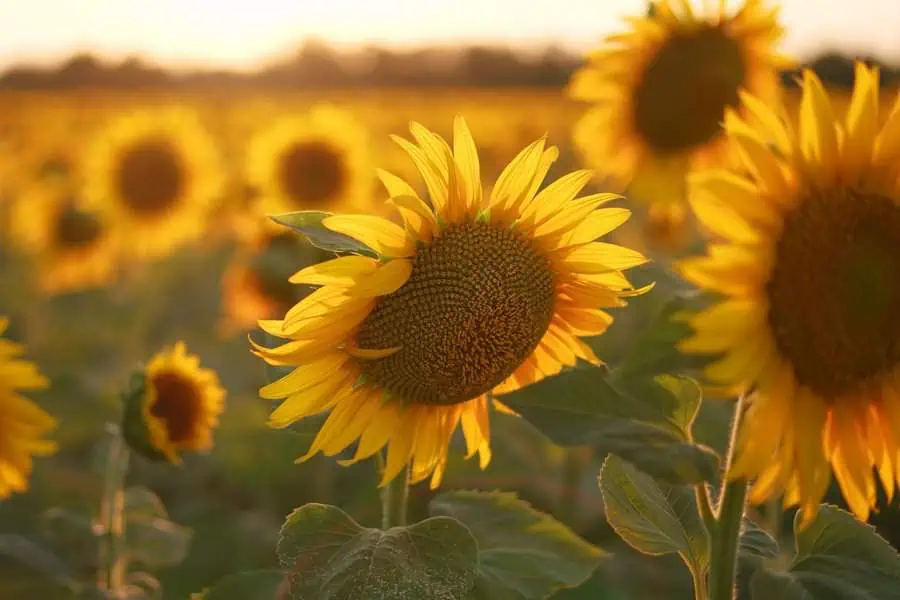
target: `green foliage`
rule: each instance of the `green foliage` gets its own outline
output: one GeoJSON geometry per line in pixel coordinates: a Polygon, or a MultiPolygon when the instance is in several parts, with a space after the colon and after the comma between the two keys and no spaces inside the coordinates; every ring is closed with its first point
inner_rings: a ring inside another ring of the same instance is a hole
{"type": "Polygon", "coordinates": [[[151,461],[163,461],[167,460],[166,456],[155,448],[150,440],[143,405],[145,399],[146,385],[146,379],[142,369],[132,375],[126,389],[121,395],[124,408],[122,426],[122,436],[133,452],[151,461]]]}
{"type": "Polygon", "coordinates": [[[407,527],[395,527],[385,531],[363,527],[337,507],[320,504],[308,504],[292,512],[282,528],[277,552],[281,565],[288,575],[289,586],[288,597],[294,600],[402,600],[425,598],[437,600],[459,600],[474,586],[478,565],[478,544],[466,526],[449,517],[434,517],[407,527]]]}
{"type": "Polygon", "coordinates": [[[17,563],[46,578],[48,586],[67,589],[71,591],[80,587],[70,567],[52,552],[40,544],[24,536],[11,534],[0,534],[0,555],[17,563]]]}
{"type": "Polygon", "coordinates": [[[441,494],[430,502],[431,514],[448,516],[458,520],[467,526],[478,541],[478,573],[474,589],[466,600],[543,600],[561,588],[578,586],[590,577],[603,555],[601,550],[583,540],[563,524],[549,516],[534,509],[511,493],[493,492],[458,491],[441,494]]]}
{"type": "Polygon", "coordinates": [[[752,598],[759,600],[900,600],[900,555],[868,525],[859,521],[852,515],[833,506],[823,505],[812,523],[805,529],[800,528],[801,512],[795,519],[795,537],[797,552],[788,571],[782,572],[765,569],[758,570],[751,579],[752,598]]]}
{"type": "Polygon", "coordinates": [[[606,511],[607,520],[621,538],[640,552],[651,555],[657,555],[677,553],[695,574],[702,577],[709,565],[709,539],[697,507],[693,490],[685,486],[668,486],[655,480],[615,455],[610,455],[605,462],[601,471],[600,484],[606,511]]]}
{"type": "Polygon", "coordinates": [[[271,216],[272,220],[301,234],[314,246],[322,250],[333,252],[351,252],[376,257],[377,253],[366,245],[348,236],[329,230],[322,225],[323,220],[333,214],[322,211],[299,211],[295,212],[271,216]]]}
{"type": "Polygon", "coordinates": [[[665,377],[656,382],[632,383],[631,387],[639,391],[640,395],[633,395],[615,387],[604,369],[581,365],[500,398],[559,445],[570,446],[591,444],[604,453],[614,453],[634,464],[648,474],[671,483],[693,483],[712,480],[717,476],[719,461],[717,456],[710,448],[691,442],[690,425],[700,403],[699,387],[686,378],[665,377]]]}
{"type": "Polygon", "coordinates": [[[284,573],[278,570],[271,569],[238,573],[225,577],[213,587],[199,594],[192,595],[192,600],[279,600],[279,593],[285,580],[284,573]]]}

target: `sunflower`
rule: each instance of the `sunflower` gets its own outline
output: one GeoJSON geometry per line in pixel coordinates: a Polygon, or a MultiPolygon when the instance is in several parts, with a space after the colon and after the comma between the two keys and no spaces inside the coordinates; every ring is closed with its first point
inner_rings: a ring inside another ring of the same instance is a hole
{"type": "Polygon", "coordinates": [[[849,507],[864,521],[876,502],[874,467],[889,499],[900,476],[900,193],[900,103],[896,103],[883,126],[879,118],[879,71],[857,64],[855,86],[845,118],[836,120],[831,102],[815,74],[804,72],[798,127],[781,121],[762,99],[746,95],[744,104],[761,125],[753,126],[733,112],[726,116],[726,129],[740,151],[743,169],[700,172],[694,181],[691,201],[700,222],[720,240],[710,245],[706,256],[687,260],[681,267],[685,276],[699,286],[722,294],[725,299],[691,319],[697,333],[682,344],[683,350],[695,353],[726,353],[706,373],[710,381],[754,391],[743,421],[732,477],[756,477],[750,497],[756,503],[785,490],[786,505],[800,504],[810,520],[830,481],[829,462],[849,507]]]}
{"type": "Polygon", "coordinates": [[[102,222],[97,214],[84,208],[73,195],[68,186],[33,185],[13,206],[10,231],[12,239],[35,256],[39,262],[40,284],[43,290],[52,293],[65,292],[103,284],[114,273],[115,251],[113,239],[107,226],[102,222]]]}
{"type": "Polygon", "coordinates": [[[150,457],[161,457],[173,463],[180,463],[180,453],[187,450],[206,451],[212,447],[212,432],[224,407],[225,390],[220,386],[216,372],[200,367],[198,356],[188,354],[182,341],[156,354],[143,371],[140,384],[132,391],[130,408],[135,410],[126,411],[126,437],[133,448],[150,457]]]}
{"type": "Polygon", "coordinates": [[[302,289],[290,284],[288,278],[295,272],[297,263],[310,264],[313,258],[321,260],[323,253],[313,248],[285,229],[281,228],[276,232],[270,233],[253,247],[237,254],[226,269],[222,277],[222,302],[224,315],[220,327],[223,334],[228,335],[236,331],[250,331],[260,319],[271,319],[283,314],[303,298],[302,289]]]}
{"type": "Polygon", "coordinates": [[[538,191],[558,152],[540,139],[525,148],[501,173],[488,199],[483,194],[477,149],[464,120],[456,118],[452,150],[445,140],[415,122],[410,126],[415,142],[393,138],[407,151],[424,178],[431,202],[421,200],[409,184],[388,172],[378,172],[404,222],[404,227],[372,215],[332,215],[322,221],[324,228],[356,239],[373,250],[373,256],[349,255],[299,270],[290,281],[321,286],[286,313],[283,320],[259,322],[266,333],[290,340],[272,349],[253,343],[254,352],[271,364],[296,367],[291,373],[259,390],[264,399],[285,399],[270,416],[270,426],[283,428],[303,417],[333,408],[305,458],[320,452],[332,456],[359,439],[353,463],[388,447],[382,483],[389,481],[410,463],[414,482],[432,475],[432,486],[438,486],[445,468],[450,437],[460,424],[471,456],[478,452],[482,468],[490,461],[489,408],[493,395],[513,391],[583,360],[599,363],[581,337],[602,334],[613,319],[604,309],[624,305],[623,298],[636,292],[621,272],[647,260],[635,251],[595,240],[624,222],[630,214],[625,208],[599,208],[617,195],[601,193],[575,198],[593,176],[586,170],[571,173],[538,191]]]}
{"type": "Polygon", "coordinates": [[[747,0],[739,10],[729,16],[722,0],[717,9],[705,15],[694,14],[690,0],[657,0],[646,17],[629,19],[630,30],[608,37],[604,46],[589,57],[588,64],[574,74],[568,91],[572,97],[595,104],[574,126],[573,139],[587,162],[622,185],[628,185],[631,196],[649,205],[649,217],[665,229],[680,228],[686,218],[685,175],[694,167],[727,161],[729,152],[722,135],[721,124],[726,108],[739,106],[739,90],[744,89],[770,103],[778,96],[780,70],[788,61],[773,51],[783,32],[777,21],[777,8],[766,8],[761,0],[747,0]]]}
{"type": "Polygon", "coordinates": [[[86,197],[110,221],[123,240],[123,249],[138,257],[153,258],[165,255],[180,245],[196,239],[204,232],[207,215],[219,198],[224,180],[216,146],[200,124],[195,114],[185,109],[170,108],[137,112],[120,117],[98,136],[88,158],[85,175],[86,197]]]}
{"type": "Polygon", "coordinates": [[[323,105],[314,107],[306,115],[282,117],[255,137],[248,152],[247,173],[248,181],[257,188],[261,196],[261,210],[266,213],[281,213],[302,210],[331,210],[368,208],[374,172],[370,162],[367,134],[360,124],[349,114],[335,107],[323,105]]]}
{"type": "MultiPolygon", "coordinates": [[[[45,456],[54,452],[57,446],[51,441],[42,438],[56,426],[56,420],[35,404],[17,393],[22,390],[33,390],[46,388],[50,382],[37,370],[35,364],[17,357],[24,351],[19,345],[0,338],[0,498],[6,498],[13,492],[25,492],[28,487],[28,478],[32,469],[32,456],[45,456]]],[[[0,336],[4,333],[8,325],[8,319],[0,317],[0,336]]]]}

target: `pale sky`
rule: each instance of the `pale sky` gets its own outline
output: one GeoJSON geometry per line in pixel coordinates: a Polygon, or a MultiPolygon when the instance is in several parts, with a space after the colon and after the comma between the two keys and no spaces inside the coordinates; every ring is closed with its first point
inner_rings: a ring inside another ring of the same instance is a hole
{"type": "MultiPolygon", "coordinates": [[[[522,46],[555,43],[575,51],[588,48],[604,35],[621,27],[621,17],[644,12],[647,0],[101,0],[0,0],[0,69],[21,61],[45,64],[84,49],[114,59],[137,54],[169,66],[209,66],[233,68],[252,68],[261,62],[293,50],[304,38],[317,37],[339,45],[354,46],[372,42],[398,47],[461,42],[498,42],[522,46]]],[[[825,47],[837,47],[848,52],[871,53],[888,60],[900,59],[900,0],[782,0],[782,20],[788,32],[783,49],[802,57],[825,47]]]]}

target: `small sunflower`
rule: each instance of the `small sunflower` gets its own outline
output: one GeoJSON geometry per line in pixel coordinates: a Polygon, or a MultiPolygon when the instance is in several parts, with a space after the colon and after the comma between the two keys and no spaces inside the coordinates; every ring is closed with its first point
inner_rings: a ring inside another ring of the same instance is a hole
{"type": "Polygon", "coordinates": [[[649,215],[652,221],[667,223],[666,228],[680,227],[686,218],[685,175],[695,167],[726,161],[728,153],[720,127],[726,108],[739,106],[739,90],[744,89],[768,102],[778,97],[779,71],[788,62],[773,49],[784,33],[777,21],[778,8],[765,8],[763,0],[748,0],[732,15],[727,14],[723,0],[711,14],[695,15],[690,0],[657,0],[646,17],[629,19],[630,30],[610,36],[603,47],[591,55],[587,65],[576,72],[569,86],[570,96],[595,104],[574,126],[574,141],[588,163],[596,167],[601,175],[614,178],[621,185],[629,185],[630,195],[649,206],[649,215]]]}
{"type": "Polygon", "coordinates": [[[743,167],[697,174],[691,200],[699,221],[719,240],[709,246],[707,256],[686,260],[681,267],[685,276],[699,286],[724,295],[724,300],[691,319],[697,334],[683,342],[683,350],[695,353],[726,353],[706,373],[710,381],[754,391],[739,436],[738,456],[730,477],[756,477],[750,496],[755,503],[786,490],[785,504],[800,504],[810,520],[830,481],[829,462],[847,503],[865,521],[876,500],[873,466],[890,499],[900,476],[900,193],[900,103],[895,103],[883,127],[879,118],[879,79],[877,71],[857,64],[855,88],[845,118],[836,120],[830,100],[815,74],[804,72],[798,127],[781,121],[763,99],[747,96],[744,104],[761,125],[753,126],[733,112],[726,116],[726,129],[740,151],[743,167]]]}
{"type": "Polygon", "coordinates": [[[463,119],[456,118],[452,150],[446,141],[415,122],[410,128],[416,143],[394,138],[409,154],[424,178],[431,202],[420,199],[409,184],[388,172],[378,172],[404,222],[404,227],[373,215],[335,215],[324,218],[323,227],[366,243],[378,256],[349,255],[303,269],[290,278],[293,283],[321,286],[286,313],[283,320],[259,322],[266,333],[290,340],[272,349],[253,343],[254,352],[272,365],[297,367],[289,375],[259,390],[264,399],[285,399],[270,416],[270,426],[282,428],[306,416],[333,409],[304,459],[317,453],[336,454],[359,439],[353,463],[388,446],[383,484],[411,464],[413,482],[432,476],[432,486],[438,485],[446,465],[449,439],[458,425],[462,428],[470,456],[479,453],[482,468],[490,461],[489,407],[492,395],[513,391],[576,363],[578,358],[595,363],[599,361],[581,337],[603,334],[613,318],[603,309],[624,305],[623,297],[636,293],[622,272],[647,260],[632,250],[596,240],[628,219],[628,209],[599,207],[619,196],[602,193],[576,197],[593,176],[586,170],[571,173],[538,191],[558,152],[541,139],[526,147],[501,173],[488,198],[484,197],[476,146],[463,119]]]}
{"type": "Polygon", "coordinates": [[[113,239],[108,228],[95,213],[86,209],[74,197],[67,186],[35,185],[13,205],[10,234],[13,240],[35,256],[39,264],[40,284],[42,289],[50,293],[66,292],[103,284],[113,275],[115,262],[115,249],[113,239]]]}
{"type": "Polygon", "coordinates": [[[288,279],[296,270],[296,264],[311,264],[312,258],[321,259],[322,254],[282,227],[276,233],[270,233],[253,248],[238,254],[234,257],[222,276],[222,302],[224,315],[221,324],[222,333],[228,335],[236,331],[250,331],[260,319],[272,319],[284,314],[303,297],[300,288],[289,283],[288,279]]]}
{"type": "Polygon", "coordinates": [[[135,450],[152,458],[163,458],[173,463],[179,463],[183,451],[208,451],[212,446],[212,433],[224,408],[225,390],[220,386],[216,372],[200,367],[198,356],[188,354],[183,342],[177,342],[175,346],[157,353],[142,372],[139,383],[130,393],[125,428],[126,438],[135,450]]]}
{"type": "MultiPolygon", "coordinates": [[[[23,352],[22,347],[0,337],[0,498],[6,498],[13,492],[25,492],[28,487],[28,481],[32,468],[32,457],[53,454],[57,446],[51,441],[42,438],[57,425],[55,419],[31,401],[20,395],[19,391],[44,389],[50,384],[33,363],[17,357],[23,352]]],[[[0,317],[0,336],[4,333],[8,325],[8,319],[0,317]]]]}
{"type": "Polygon", "coordinates": [[[258,134],[252,143],[248,153],[247,175],[249,183],[255,186],[261,196],[261,210],[266,213],[281,213],[302,210],[337,210],[367,207],[371,192],[374,171],[370,161],[367,134],[360,124],[346,112],[331,106],[316,106],[305,115],[283,117],[258,134]]]}
{"type": "Polygon", "coordinates": [[[185,109],[158,109],[133,113],[119,117],[97,138],[88,158],[85,175],[86,197],[113,225],[123,240],[123,249],[138,257],[153,258],[165,255],[177,247],[200,237],[206,227],[206,217],[220,197],[224,180],[216,146],[193,113],[185,109]]]}

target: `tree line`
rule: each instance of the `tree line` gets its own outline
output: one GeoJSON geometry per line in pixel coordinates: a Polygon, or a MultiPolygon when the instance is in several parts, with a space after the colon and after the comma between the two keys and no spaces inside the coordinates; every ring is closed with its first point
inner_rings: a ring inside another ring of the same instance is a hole
{"type": "MultiPolygon", "coordinates": [[[[372,47],[352,52],[341,52],[318,40],[305,43],[293,54],[264,66],[252,73],[207,69],[188,71],[168,70],[139,58],[129,58],[120,62],[112,62],[88,53],[77,54],[55,66],[44,68],[23,65],[10,68],[0,78],[0,89],[64,89],[81,87],[122,89],[157,88],[259,88],[386,87],[458,86],[463,87],[535,87],[558,88],[564,86],[573,72],[583,61],[583,57],[552,46],[536,53],[526,53],[505,47],[473,46],[458,48],[432,47],[406,51],[372,47]]],[[[835,52],[826,52],[807,62],[829,86],[851,88],[853,81],[853,59],[859,59],[881,66],[883,82],[888,85],[900,82],[900,70],[873,57],[854,57],[835,52]]],[[[796,80],[798,69],[782,73],[788,86],[796,80]]]]}

